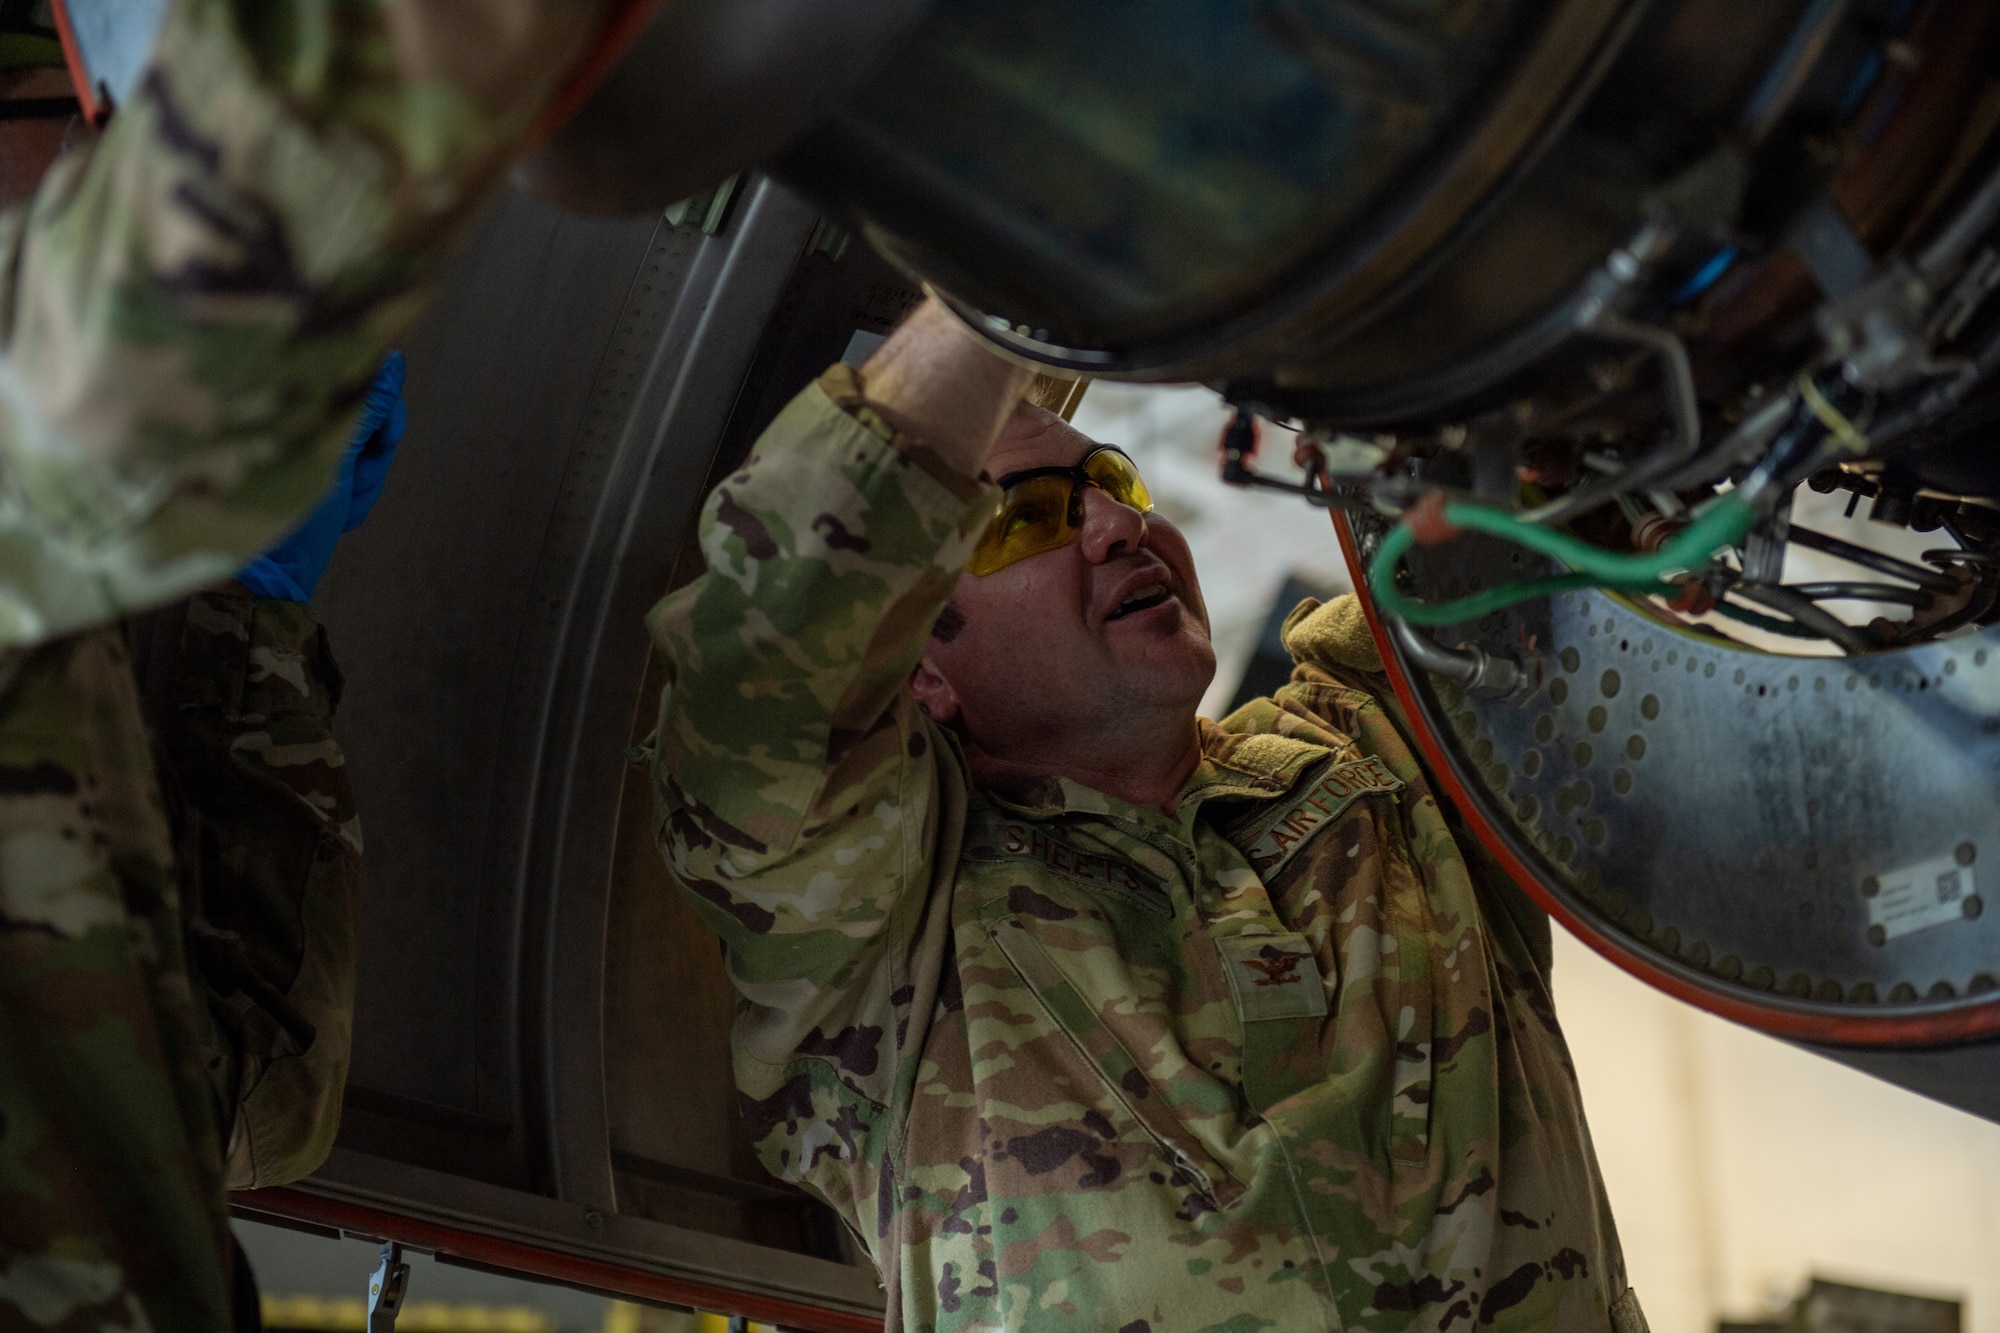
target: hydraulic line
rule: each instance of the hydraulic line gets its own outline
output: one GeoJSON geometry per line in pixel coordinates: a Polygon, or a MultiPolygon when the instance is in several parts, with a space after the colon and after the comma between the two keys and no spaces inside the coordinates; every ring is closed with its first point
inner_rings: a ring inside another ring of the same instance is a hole
{"type": "Polygon", "coordinates": [[[1491,654],[1475,645],[1467,645],[1456,651],[1446,649],[1434,643],[1403,620],[1390,620],[1391,629],[1402,651],[1417,665],[1430,673],[1450,679],[1475,696],[1502,697],[1512,693],[1521,683],[1523,674],[1519,664],[1504,655],[1491,654]]]}
{"type": "Polygon", "coordinates": [[[1916,258],[1916,268],[1925,280],[1935,284],[1943,279],[2000,218],[2000,167],[1990,172],[1962,209],[1916,258]]]}
{"type": "Polygon", "coordinates": [[[1950,592],[1958,585],[1949,576],[1819,532],[1794,525],[1788,529],[1787,538],[1790,542],[1876,571],[1887,576],[1935,591],[1950,592]]]}
{"type": "Polygon", "coordinates": [[[1583,327],[1596,336],[1645,348],[1659,359],[1662,386],[1674,432],[1674,442],[1614,475],[1594,482],[1522,514],[1522,520],[1539,524],[1559,523],[1594,508],[1624,492],[1642,490],[1657,479],[1682,468],[1701,451],[1702,429],[1695,383],[1689,358],[1681,338],[1665,328],[1631,321],[1611,313],[1602,313],[1583,327]]]}
{"type": "Polygon", "coordinates": [[[1945,567],[1964,566],[1992,569],[2000,566],[2000,554],[1976,549],[1944,549],[1925,550],[1921,557],[1928,563],[1945,567]]]}
{"type": "MultiPolygon", "coordinates": [[[[1863,395],[1834,368],[1802,372],[1794,382],[1786,424],[1777,431],[1761,460],[1739,487],[1711,501],[1688,527],[1650,554],[1617,554],[1537,524],[1565,512],[1565,500],[1520,514],[1463,502],[1422,502],[1388,533],[1370,564],[1368,583],[1379,607],[1411,625],[1430,626],[1464,622],[1519,602],[1585,586],[1667,596],[1681,591],[1664,576],[1705,567],[1720,549],[1741,546],[1757,519],[1759,498],[1774,490],[1781,495],[1832,458],[1868,451],[1870,437],[1851,419],[1863,395]],[[1424,524],[1430,541],[1448,538],[1456,528],[1480,531],[1549,556],[1569,567],[1570,573],[1509,584],[1443,603],[1424,603],[1404,595],[1395,587],[1396,566],[1418,538],[1412,517],[1424,524]]],[[[1771,583],[1741,583],[1732,592],[1783,614],[1807,632],[1829,639],[1849,653],[1869,651],[1874,645],[1867,635],[1824,610],[1805,592],[1771,583]]],[[[1948,591],[1957,585],[1948,576],[1805,529],[1790,528],[1788,539],[1933,591],[1948,591]]],[[[1845,585],[1827,584],[1821,597],[1867,596],[1872,600],[1905,600],[1841,591],[1845,585]]],[[[1667,364],[1670,399],[1675,359],[1664,340],[1654,340],[1667,364]]],[[[1609,484],[1630,483],[1643,469],[1633,468],[1609,484]]],[[[1674,461],[1685,464],[1685,439],[1674,461]]],[[[1589,503],[1597,503],[1595,487],[1586,487],[1589,503]]],[[[1629,326],[1618,333],[1640,342],[1629,326]]],[[[1748,614],[1725,612],[1743,621],[1748,614]]]]}
{"type": "Polygon", "coordinates": [[[1925,590],[1890,584],[1842,581],[1827,581],[1780,585],[1814,601],[1829,600],[1854,600],[1906,604],[1912,606],[1920,606],[1929,600],[1929,593],[1925,590]]]}
{"type": "Polygon", "coordinates": [[[1780,612],[1802,626],[1833,642],[1850,655],[1869,652],[1876,645],[1864,632],[1847,624],[1823,609],[1810,599],[1791,589],[1764,584],[1738,584],[1729,589],[1732,594],[1780,612]]]}
{"type": "Polygon", "coordinates": [[[1766,450],[1772,437],[1783,427],[1799,407],[1796,390],[1774,395],[1759,406],[1724,439],[1683,466],[1663,476],[1645,479],[1647,485],[1673,492],[1710,483],[1739,464],[1747,464],[1766,450]]]}
{"type": "Polygon", "coordinates": [[[1606,551],[1567,533],[1541,528],[1505,511],[1460,501],[1442,504],[1442,520],[1449,528],[1481,531],[1561,561],[1574,572],[1505,585],[1444,603],[1425,603],[1406,596],[1395,587],[1395,570],[1418,537],[1407,519],[1397,524],[1384,538],[1370,565],[1368,583],[1380,608],[1415,625],[1443,625],[1467,621],[1519,602],[1583,586],[1615,588],[1672,596],[1680,590],[1664,581],[1667,574],[1701,567],[1720,549],[1739,544],[1755,520],[1755,509],[1742,491],[1732,491],[1715,500],[1687,527],[1653,553],[1622,554],[1606,551]]]}

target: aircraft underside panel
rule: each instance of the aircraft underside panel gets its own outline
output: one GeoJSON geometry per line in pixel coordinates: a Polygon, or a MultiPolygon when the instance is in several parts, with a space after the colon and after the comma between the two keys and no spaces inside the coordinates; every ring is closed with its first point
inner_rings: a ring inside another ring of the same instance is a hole
{"type": "Polygon", "coordinates": [[[660,1302],[736,1313],[802,1330],[879,1328],[883,1298],[871,1264],[829,1210],[761,1170],[737,1114],[727,1053],[733,999],[713,939],[669,886],[651,838],[649,783],[627,754],[649,729],[657,697],[643,615],[674,581],[712,468],[726,467],[786,399],[863,333],[886,333],[917,293],[863,247],[819,229],[819,214],[778,185],[754,177],[660,219],[579,221],[514,194],[485,219],[407,344],[411,425],[390,485],[369,524],[345,541],[317,601],[347,682],[337,725],[359,793],[367,849],[354,1058],[339,1141],[328,1164],[300,1186],[236,1196],[243,1213],[400,1241],[450,1257],[660,1302]]]}

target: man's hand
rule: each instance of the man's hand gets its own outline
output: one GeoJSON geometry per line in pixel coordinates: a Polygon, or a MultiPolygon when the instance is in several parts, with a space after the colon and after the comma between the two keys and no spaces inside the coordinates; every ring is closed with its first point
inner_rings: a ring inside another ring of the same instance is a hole
{"type": "Polygon", "coordinates": [[[862,367],[861,376],[866,396],[895,426],[927,442],[968,475],[980,473],[998,432],[1017,407],[1032,378],[1031,372],[1008,362],[933,298],[920,305],[862,367]]]}

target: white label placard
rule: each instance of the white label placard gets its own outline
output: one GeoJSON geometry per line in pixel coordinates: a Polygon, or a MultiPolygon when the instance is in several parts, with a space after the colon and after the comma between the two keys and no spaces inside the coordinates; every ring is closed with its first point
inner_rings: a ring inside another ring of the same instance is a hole
{"type": "Polygon", "coordinates": [[[1870,926],[1880,926],[1885,940],[1965,918],[1965,901],[1976,893],[1974,867],[1961,864],[1949,853],[1878,876],[1876,894],[1865,898],[1870,926]]]}

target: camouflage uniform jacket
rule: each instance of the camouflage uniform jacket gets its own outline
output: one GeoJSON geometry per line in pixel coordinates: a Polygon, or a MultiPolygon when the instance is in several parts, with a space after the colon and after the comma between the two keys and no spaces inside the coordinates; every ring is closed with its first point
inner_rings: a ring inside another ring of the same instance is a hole
{"type": "MultiPolygon", "coordinates": [[[[323,496],[382,355],[418,313],[444,260],[614,13],[632,12],[633,0],[174,0],[145,73],[97,143],[58,162],[29,203],[0,215],[0,1329],[143,1328],[199,1333],[231,1327],[218,1104],[232,1127],[231,1179],[270,1181],[309,1161],[331,1132],[340,1060],[288,1058],[346,1048],[339,978],[310,960],[338,926],[337,892],[294,878],[294,851],[254,845],[209,862],[198,912],[185,911],[173,864],[173,836],[219,827],[193,791],[168,821],[123,640],[106,622],[226,579],[323,496]],[[203,957],[191,968],[185,931],[193,925],[203,957]],[[263,1113],[308,1107],[281,1128],[263,1113]],[[282,1021],[250,991],[292,1010],[282,1021]],[[217,1003],[201,999],[205,966],[217,1003]]],[[[283,625],[239,623],[242,697],[269,703],[310,673],[283,625]],[[276,654],[256,675],[259,640],[276,654]]],[[[304,774],[282,748],[259,755],[247,744],[210,773],[236,766],[247,816],[266,818],[304,774]]],[[[233,727],[277,737],[302,721],[295,707],[270,728],[224,705],[188,715],[188,746],[229,745],[233,727]]]]}
{"type": "Polygon", "coordinates": [[[951,472],[919,442],[891,435],[839,367],[799,397],[707,504],[701,541],[710,572],[661,603],[650,622],[669,673],[656,740],[657,836],[675,874],[722,939],[741,995],[734,1051],[742,1108],[767,1167],[827,1198],[871,1249],[888,1289],[892,1329],[1607,1329],[1626,1286],[1620,1254],[1546,982],[1546,925],[1477,884],[1408,745],[1352,667],[1310,650],[1339,603],[1293,624],[1294,681],[1202,733],[1203,758],[1169,816],[1054,778],[1003,792],[972,789],[953,739],[918,708],[904,681],[993,504],[991,487],[951,472]]]}

